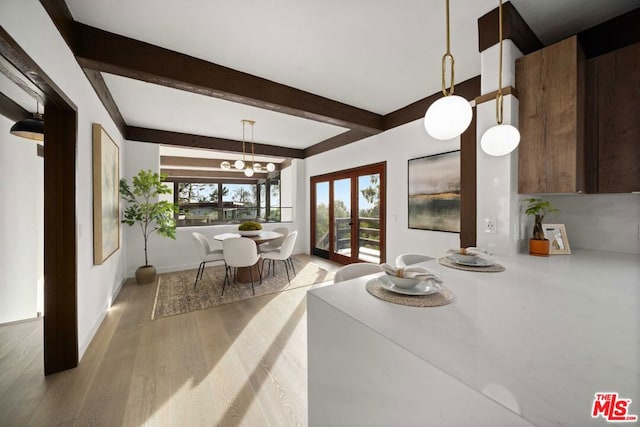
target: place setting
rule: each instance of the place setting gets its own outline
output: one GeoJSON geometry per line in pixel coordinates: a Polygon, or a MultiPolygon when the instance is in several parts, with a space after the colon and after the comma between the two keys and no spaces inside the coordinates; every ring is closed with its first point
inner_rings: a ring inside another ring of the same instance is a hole
{"type": "Polygon", "coordinates": [[[397,304],[418,307],[434,307],[448,304],[453,301],[453,293],[443,284],[443,280],[434,272],[426,268],[418,266],[402,268],[397,268],[386,263],[380,265],[385,273],[366,282],[366,288],[369,293],[380,299],[397,304]]]}
{"type": "Polygon", "coordinates": [[[440,264],[450,268],[466,271],[487,272],[500,272],[505,271],[505,267],[497,263],[493,257],[491,252],[485,249],[473,247],[464,248],[448,249],[446,255],[438,260],[440,264]]]}

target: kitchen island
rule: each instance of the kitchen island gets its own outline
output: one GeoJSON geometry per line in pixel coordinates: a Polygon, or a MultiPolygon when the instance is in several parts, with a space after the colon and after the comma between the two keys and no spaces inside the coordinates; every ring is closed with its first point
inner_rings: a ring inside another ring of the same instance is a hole
{"type": "Polygon", "coordinates": [[[640,415],[640,255],[586,251],[576,251],[571,255],[536,257],[523,254],[496,259],[507,271],[496,273],[467,272],[446,267],[434,260],[419,264],[437,272],[454,295],[454,303],[438,307],[407,307],[383,301],[366,292],[365,285],[376,274],[309,291],[307,300],[308,318],[309,426],[391,426],[460,425],[515,426],[606,425],[604,418],[591,418],[594,396],[597,392],[617,392],[620,398],[632,399],[629,414],[640,415]]]}

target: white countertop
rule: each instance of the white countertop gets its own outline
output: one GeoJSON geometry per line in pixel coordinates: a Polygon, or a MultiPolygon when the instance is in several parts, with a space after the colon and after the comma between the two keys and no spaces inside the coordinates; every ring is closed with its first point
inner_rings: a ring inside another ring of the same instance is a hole
{"type": "MultiPolygon", "coordinates": [[[[437,272],[455,296],[454,303],[445,306],[424,308],[403,306],[385,302],[369,294],[364,287],[366,282],[376,274],[308,291],[310,296],[319,298],[451,376],[493,399],[537,425],[586,425],[582,421],[589,421],[595,392],[618,392],[621,398],[632,399],[629,413],[640,415],[640,256],[630,254],[582,251],[575,251],[572,255],[536,257],[523,254],[509,257],[498,257],[497,261],[506,267],[506,271],[497,273],[480,273],[457,270],[442,266],[435,260],[420,264],[437,272]]],[[[602,426],[605,421],[601,418],[592,422],[602,426]]]]}

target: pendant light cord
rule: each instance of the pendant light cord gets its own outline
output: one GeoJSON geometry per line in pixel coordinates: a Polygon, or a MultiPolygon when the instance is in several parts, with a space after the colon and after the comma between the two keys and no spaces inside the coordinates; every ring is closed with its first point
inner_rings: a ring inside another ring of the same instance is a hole
{"type": "Polygon", "coordinates": [[[245,130],[246,120],[242,120],[243,134],[242,138],[243,152],[243,163],[246,159],[245,158],[245,130]]]}
{"type": "Polygon", "coordinates": [[[442,58],[442,91],[445,96],[449,96],[454,94],[454,58],[450,51],[450,23],[449,4],[449,0],[446,0],[446,51],[442,58]],[[451,82],[450,88],[448,90],[447,88],[445,76],[446,72],[446,65],[447,59],[449,59],[451,68],[450,78],[451,82]]]}
{"type": "Polygon", "coordinates": [[[496,120],[498,125],[502,124],[503,120],[503,103],[502,84],[503,42],[503,27],[502,23],[503,19],[502,6],[502,0],[499,0],[499,68],[498,85],[498,89],[496,97],[496,120]]]}

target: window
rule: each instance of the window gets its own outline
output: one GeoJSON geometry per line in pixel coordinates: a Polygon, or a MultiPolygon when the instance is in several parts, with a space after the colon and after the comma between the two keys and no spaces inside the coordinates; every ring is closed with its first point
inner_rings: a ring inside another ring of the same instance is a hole
{"type": "Polygon", "coordinates": [[[174,192],[173,199],[180,209],[177,215],[177,226],[186,226],[242,223],[241,222],[249,220],[261,222],[279,222],[281,217],[280,194],[280,177],[278,176],[258,183],[210,182],[185,182],[177,180],[167,183],[173,185],[174,192]]]}

